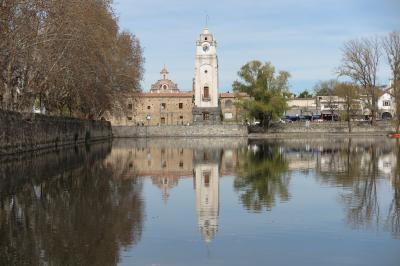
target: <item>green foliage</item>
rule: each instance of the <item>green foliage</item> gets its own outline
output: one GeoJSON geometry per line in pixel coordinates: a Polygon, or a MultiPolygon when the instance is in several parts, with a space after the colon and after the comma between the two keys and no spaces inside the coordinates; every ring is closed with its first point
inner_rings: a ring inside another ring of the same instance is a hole
{"type": "Polygon", "coordinates": [[[278,146],[265,143],[257,145],[257,151],[247,150],[240,154],[240,163],[237,172],[237,177],[234,182],[234,189],[240,193],[240,199],[242,203],[247,209],[258,212],[264,209],[269,210],[275,205],[277,195],[281,201],[289,201],[290,195],[288,188],[290,176],[286,175],[288,171],[288,163],[284,157],[279,151],[278,146]]]}
{"type": "Polygon", "coordinates": [[[305,90],[299,94],[298,97],[299,98],[311,98],[314,96],[307,91],[309,90],[305,90]]]}
{"type": "Polygon", "coordinates": [[[243,66],[238,73],[241,81],[234,81],[233,86],[234,92],[239,95],[239,99],[238,106],[246,112],[247,112],[250,117],[260,121],[263,126],[268,126],[272,120],[280,118],[287,108],[286,99],[284,94],[288,92],[288,81],[290,74],[285,71],[280,71],[278,75],[276,75],[274,67],[269,62],[265,63],[258,61],[251,61],[243,66]],[[240,93],[245,93],[250,97],[240,97],[240,93]]]}

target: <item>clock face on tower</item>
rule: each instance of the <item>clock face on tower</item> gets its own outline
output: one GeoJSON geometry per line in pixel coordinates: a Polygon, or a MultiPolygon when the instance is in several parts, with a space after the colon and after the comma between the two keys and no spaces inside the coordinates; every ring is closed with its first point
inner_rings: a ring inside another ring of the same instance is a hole
{"type": "Polygon", "coordinates": [[[203,51],[206,52],[209,50],[209,46],[210,45],[206,44],[204,45],[203,46],[203,51]]]}

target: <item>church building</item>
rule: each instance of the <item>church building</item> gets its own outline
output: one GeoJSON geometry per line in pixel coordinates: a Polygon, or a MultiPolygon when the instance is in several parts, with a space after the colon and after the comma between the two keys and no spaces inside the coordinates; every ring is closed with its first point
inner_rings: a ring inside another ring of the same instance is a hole
{"type": "Polygon", "coordinates": [[[191,91],[180,91],[177,84],[170,80],[168,71],[165,66],[160,73],[160,79],[151,85],[150,91],[141,93],[132,97],[127,97],[126,110],[123,114],[118,116],[114,114],[109,116],[109,119],[113,125],[149,126],[207,124],[234,123],[240,122],[244,120],[234,102],[238,100],[233,93],[219,93],[219,75],[217,51],[217,42],[213,36],[206,27],[200,35],[196,42],[195,61],[195,72],[191,91]]]}

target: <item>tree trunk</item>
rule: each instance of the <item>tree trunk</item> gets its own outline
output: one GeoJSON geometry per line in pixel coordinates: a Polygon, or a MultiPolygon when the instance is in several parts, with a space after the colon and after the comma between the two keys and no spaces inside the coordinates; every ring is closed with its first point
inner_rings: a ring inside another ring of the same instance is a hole
{"type": "Polygon", "coordinates": [[[371,125],[375,125],[376,119],[376,99],[375,92],[373,92],[372,95],[371,99],[372,105],[371,112],[372,114],[371,125]]]}
{"type": "Polygon", "coordinates": [[[347,97],[347,111],[348,127],[349,132],[350,134],[352,130],[351,125],[351,102],[350,97],[347,97]]]}
{"type": "Polygon", "coordinates": [[[348,128],[350,134],[352,132],[351,123],[350,114],[348,114],[348,128]]]}

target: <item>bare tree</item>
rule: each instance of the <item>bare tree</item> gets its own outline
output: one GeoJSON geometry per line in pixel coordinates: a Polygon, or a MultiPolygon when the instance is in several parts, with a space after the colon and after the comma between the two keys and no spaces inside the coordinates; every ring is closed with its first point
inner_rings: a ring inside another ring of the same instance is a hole
{"type": "Polygon", "coordinates": [[[117,19],[112,8],[112,0],[76,0],[72,1],[58,0],[49,1],[41,0],[5,0],[0,2],[0,103],[0,108],[21,111],[29,111],[35,105],[40,108],[44,107],[49,114],[68,115],[78,117],[100,118],[106,110],[112,109],[116,102],[123,100],[122,95],[130,94],[133,98],[140,89],[140,83],[143,73],[143,52],[138,39],[133,35],[127,32],[119,32],[117,19]]]}
{"type": "Polygon", "coordinates": [[[348,41],[344,46],[342,50],[343,52],[342,63],[338,70],[338,76],[345,76],[350,78],[361,87],[363,93],[366,97],[366,105],[370,111],[372,116],[372,123],[374,123],[376,119],[378,94],[379,90],[377,86],[377,77],[378,67],[381,55],[380,48],[380,44],[377,38],[364,38],[366,39],[348,41]]]}
{"type": "Polygon", "coordinates": [[[391,95],[395,100],[395,105],[396,127],[396,131],[398,132],[400,128],[400,32],[396,31],[391,33],[387,36],[382,39],[382,44],[390,67],[393,80],[392,82],[392,86],[390,91],[391,95]]]}
{"type": "Polygon", "coordinates": [[[348,129],[350,133],[352,130],[351,125],[351,121],[357,113],[361,109],[360,106],[359,88],[357,85],[350,83],[338,83],[335,89],[336,94],[340,97],[344,99],[344,106],[346,115],[346,119],[348,122],[348,129]]]}

